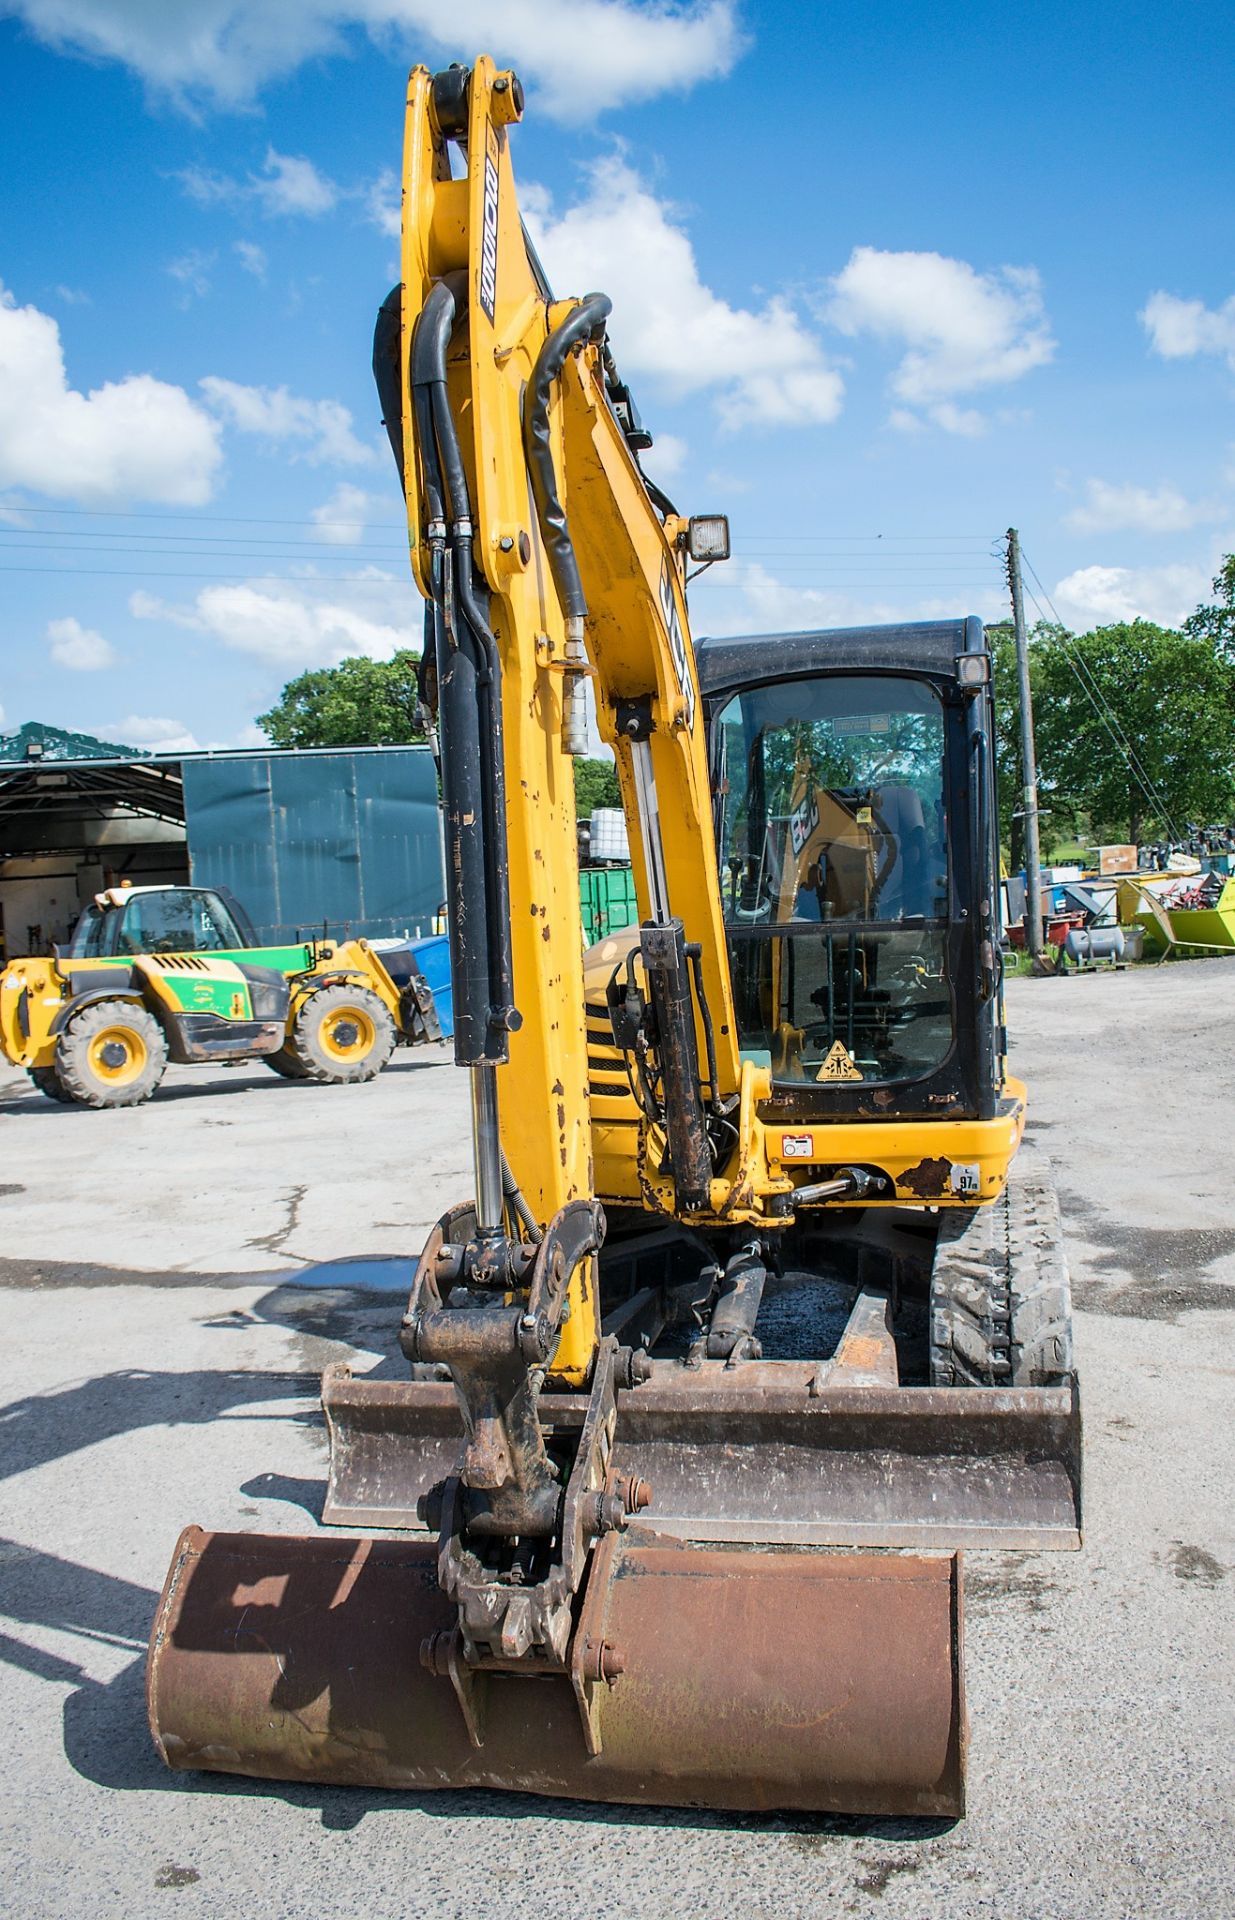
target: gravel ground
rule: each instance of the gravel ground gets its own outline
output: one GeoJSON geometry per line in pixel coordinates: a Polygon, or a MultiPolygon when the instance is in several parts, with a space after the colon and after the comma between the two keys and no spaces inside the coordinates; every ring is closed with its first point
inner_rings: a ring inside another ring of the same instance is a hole
{"type": "Polygon", "coordinates": [[[583,1807],[509,1796],[367,1794],[165,1774],[148,1746],[142,1698],[143,1648],[155,1597],[181,1523],[298,1531],[316,1524],[325,1456],[314,1393],[321,1364],[351,1352],[382,1360],[426,1224],[467,1186],[466,1088],[437,1050],[407,1055],[365,1089],[288,1086],[261,1070],[174,1070],[148,1108],[100,1115],[56,1108],[0,1067],[0,1316],[7,1362],[0,1417],[0,1706],[8,1732],[0,1765],[0,1908],[16,1916],[200,1916],[468,1915],[863,1916],[1082,1920],[1082,1916],[1219,1916],[1235,1911],[1234,1545],[1231,1392],[1235,1371],[1235,1213],[1230,1199],[1235,1109],[1235,962],[1211,961],[1010,986],[1013,1065],[1032,1085],[1031,1129],[1055,1161],[1072,1257],[1086,1424],[1086,1547],[1080,1555],[971,1554],[967,1560],[971,1812],[961,1823],[744,1817],[583,1807]]]}

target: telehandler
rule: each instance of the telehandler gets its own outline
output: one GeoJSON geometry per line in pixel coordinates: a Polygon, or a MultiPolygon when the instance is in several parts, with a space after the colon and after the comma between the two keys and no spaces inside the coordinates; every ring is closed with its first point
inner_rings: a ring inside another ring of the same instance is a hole
{"type": "Polygon", "coordinates": [[[16,958],[0,974],[0,1052],[52,1100],[99,1109],[141,1104],[157,1090],[169,1062],[237,1064],[259,1058],[283,1078],[337,1084],[373,1079],[398,1043],[442,1038],[434,1000],[417,962],[414,943],[387,943],[379,954],[364,940],[307,939],[280,946],[261,946],[242,906],[223,889],[173,885],[131,887],[127,883],[104,890],[83,910],[68,946],[48,957],[16,958]]]}
{"type": "Polygon", "coordinates": [[[303,1538],[186,1530],[177,1546],[151,1637],[147,1688],[153,1737],[169,1766],[381,1787],[494,1787],[623,1802],[955,1816],[963,1809],[966,1733],[961,1652],[962,1547],[1072,1548],[1080,1544],[1079,1413],[1057,1207],[1047,1179],[1017,1162],[1027,1094],[1004,1070],[989,652],[978,620],[691,643],[686,570],[728,551],[722,518],[681,518],[637,462],[649,442],[606,342],[607,298],[555,299],[520,222],[508,147],[523,104],[517,77],[487,60],[409,79],[404,160],[402,281],[379,315],[374,367],[406,495],[413,570],[427,607],[426,692],[437,704],[449,876],[455,1058],[471,1077],[475,1190],[441,1218],[422,1252],[398,1336],[410,1378],[324,1376],[331,1457],[323,1531],[303,1538]],[[590,676],[600,733],[614,750],[637,876],[641,924],[581,959],[570,756],[586,751],[585,686],[590,676]]]}

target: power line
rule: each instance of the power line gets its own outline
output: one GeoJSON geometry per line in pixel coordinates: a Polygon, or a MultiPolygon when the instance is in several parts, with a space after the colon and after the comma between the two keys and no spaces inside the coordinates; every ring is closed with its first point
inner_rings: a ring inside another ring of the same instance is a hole
{"type": "MultiPolygon", "coordinates": [[[[1178,838],[1178,829],[1165,800],[1135,752],[1118,719],[1060,617],[1046,589],[1022,550],[1022,556],[1025,566],[1050,610],[1060,641],[1080,685],[1119,752],[1125,760],[1142,796],[1163,820],[1173,837],[1178,838]]],[[[1041,605],[1031,590],[1030,596],[1040,617],[1045,621],[1041,605]]]]}
{"type": "Polygon", "coordinates": [[[1055,623],[1063,631],[1065,646],[1083,685],[1088,684],[1091,699],[1096,706],[1101,703],[1123,743],[1122,749],[1134,774],[1143,782],[1142,793],[1147,783],[1150,790],[1146,797],[1151,799],[1151,805],[1156,805],[1171,832],[1178,837],[1178,831],[1164,799],[1124,733],[1117,716],[1106,701],[1095,678],[1078,650],[1073,647],[1072,640],[1038,575],[1030,563],[1029,569],[1054,617],[1055,623]]]}
{"type": "MultiPolygon", "coordinates": [[[[40,514],[59,517],[170,521],[235,525],[253,525],[345,528],[356,524],[355,516],[333,521],[314,518],[274,518],[269,516],[208,514],[197,512],[141,511],[122,509],[89,509],[77,507],[57,507],[0,500],[0,513],[40,514]]],[[[987,532],[975,533],[946,532],[902,534],[887,532],[790,535],[777,528],[769,533],[749,531],[745,537],[754,540],[782,540],[813,542],[859,541],[864,542],[904,541],[927,542],[946,540],[977,542],[991,545],[1003,536],[987,532]]],[[[367,526],[380,530],[406,530],[404,520],[368,521],[367,526]]]]}
{"type": "MultiPolygon", "coordinates": [[[[74,566],[0,565],[0,574],[54,577],[64,580],[102,578],[152,581],[195,580],[226,584],[258,584],[281,583],[306,590],[325,589],[340,585],[413,586],[412,578],[372,572],[301,575],[287,572],[215,572],[166,568],[89,568],[74,566]]],[[[795,593],[864,589],[902,592],[913,586],[913,580],[890,582],[887,577],[870,579],[843,575],[822,579],[810,576],[785,583],[795,593]]],[[[988,577],[952,576],[949,591],[990,589],[992,583],[988,577]]],[[[753,583],[737,578],[723,578],[707,583],[707,590],[750,591],[753,583]]],[[[692,588],[692,594],[704,590],[703,582],[692,588]]],[[[934,591],[945,590],[941,580],[934,591]]],[[[773,587],[783,582],[769,581],[773,587]]]]}

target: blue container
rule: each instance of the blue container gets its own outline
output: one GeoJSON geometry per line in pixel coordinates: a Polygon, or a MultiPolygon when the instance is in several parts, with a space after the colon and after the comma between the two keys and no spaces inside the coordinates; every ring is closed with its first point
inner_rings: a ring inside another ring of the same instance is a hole
{"type": "Polygon", "coordinates": [[[443,1037],[453,1037],[453,1012],[451,992],[451,975],[448,937],[443,934],[410,939],[407,943],[433,996],[439,1023],[443,1037]]]}

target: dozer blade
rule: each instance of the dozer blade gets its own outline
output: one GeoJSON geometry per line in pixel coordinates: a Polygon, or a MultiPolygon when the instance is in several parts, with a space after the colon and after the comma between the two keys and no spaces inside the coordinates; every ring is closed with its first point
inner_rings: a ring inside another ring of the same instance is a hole
{"type": "MultiPolygon", "coordinates": [[[[1076,1388],[939,1388],[830,1384],[814,1363],[750,1362],[732,1370],[717,1361],[690,1370],[673,1361],[657,1361],[648,1382],[619,1395],[614,1467],[651,1483],[654,1501],[645,1521],[662,1537],[791,1545],[943,1549],[979,1546],[1074,1550],[1080,1543],[1081,1426],[1076,1388]]],[[[323,1377],[323,1403],[330,1435],[330,1470],[324,1521],[330,1526],[417,1529],[419,1496],[456,1469],[463,1441],[456,1397],[449,1383],[369,1381],[335,1365],[323,1377]]],[[[541,1418],[565,1432],[582,1424],[584,1397],[542,1397],[541,1418]]]]}
{"type": "Polygon", "coordinates": [[[217,1534],[189,1527],[177,1546],[152,1633],[148,1671],[149,1715],[155,1742],[168,1765],[312,1782],[423,1790],[488,1787],[599,1801],[748,1809],[957,1816],[963,1811],[965,1720],[961,1672],[961,1575],[957,1557],[787,1552],[610,1535],[594,1557],[582,1598],[579,1633],[607,1646],[616,1678],[595,1684],[590,1724],[570,1675],[483,1674],[484,1710],[475,1745],[451,1681],[425,1669],[421,1641],[454,1625],[454,1610],[436,1586],[435,1548],[425,1541],[217,1534]]]}

